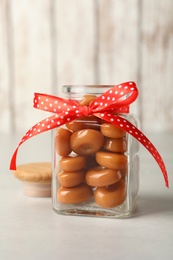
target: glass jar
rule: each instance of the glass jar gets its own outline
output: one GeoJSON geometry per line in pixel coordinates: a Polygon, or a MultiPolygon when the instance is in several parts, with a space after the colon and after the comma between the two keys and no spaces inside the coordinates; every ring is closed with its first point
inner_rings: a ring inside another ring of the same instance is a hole
{"type": "MultiPolygon", "coordinates": [[[[71,215],[81,215],[103,217],[118,218],[127,217],[131,215],[135,208],[139,187],[139,146],[138,141],[122,129],[94,115],[89,115],[80,117],[53,130],[52,129],[53,165],[52,187],[53,207],[56,212],[60,214],[71,215]]],[[[87,106],[100,95],[112,87],[111,85],[99,85],[99,86],[85,85],[79,86],[73,85],[63,86],[64,97],[70,99],[76,100],[82,106],[87,106]]],[[[134,125],[139,128],[139,121],[135,116],[129,113],[123,113],[118,115],[129,121],[134,125]]]]}

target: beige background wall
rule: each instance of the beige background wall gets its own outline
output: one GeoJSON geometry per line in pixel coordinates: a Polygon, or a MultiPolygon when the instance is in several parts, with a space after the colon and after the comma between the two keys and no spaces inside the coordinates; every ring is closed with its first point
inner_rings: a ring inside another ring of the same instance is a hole
{"type": "Polygon", "coordinates": [[[60,0],[0,0],[0,131],[25,131],[38,121],[49,115],[46,113],[32,108],[33,92],[40,92],[61,95],[61,85],[66,84],[115,84],[130,80],[136,81],[140,92],[139,100],[132,106],[132,111],[139,115],[144,131],[173,131],[173,125],[173,0],[167,0],[60,0]]]}

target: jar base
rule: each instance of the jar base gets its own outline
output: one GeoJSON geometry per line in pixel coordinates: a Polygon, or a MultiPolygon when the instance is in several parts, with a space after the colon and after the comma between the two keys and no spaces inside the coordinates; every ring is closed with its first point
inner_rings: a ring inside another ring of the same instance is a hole
{"type": "Polygon", "coordinates": [[[131,217],[132,214],[135,208],[135,207],[129,210],[126,209],[126,202],[115,208],[108,208],[110,209],[98,207],[92,205],[90,208],[88,205],[84,205],[84,203],[80,203],[80,205],[64,205],[62,206],[61,204],[60,208],[53,207],[54,211],[59,214],[62,215],[81,216],[97,217],[110,218],[127,218],[131,217]]]}

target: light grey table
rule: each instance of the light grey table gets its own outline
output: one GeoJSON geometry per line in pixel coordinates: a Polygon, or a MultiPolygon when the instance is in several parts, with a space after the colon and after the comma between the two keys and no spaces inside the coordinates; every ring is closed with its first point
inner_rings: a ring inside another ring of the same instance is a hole
{"type": "MultiPolygon", "coordinates": [[[[162,176],[159,168],[154,160],[146,150],[141,147],[140,191],[137,209],[132,218],[126,219],[111,219],[84,217],[61,216],[55,213],[52,209],[51,198],[34,198],[23,195],[20,182],[12,175],[8,169],[10,158],[14,149],[17,145],[21,135],[13,136],[1,134],[0,139],[1,152],[0,153],[0,259],[5,260],[33,260],[38,259],[42,260],[67,259],[85,260],[92,259],[148,259],[157,260],[161,259],[169,260],[173,259],[173,136],[160,134],[150,135],[149,136],[164,158],[169,173],[170,189],[165,188],[162,176]]],[[[51,157],[50,140],[50,133],[46,133],[32,139],[24,144],[19,151],[18,159],[17,163],[23,163],[31,161],[49,161],[51,157]]]]}

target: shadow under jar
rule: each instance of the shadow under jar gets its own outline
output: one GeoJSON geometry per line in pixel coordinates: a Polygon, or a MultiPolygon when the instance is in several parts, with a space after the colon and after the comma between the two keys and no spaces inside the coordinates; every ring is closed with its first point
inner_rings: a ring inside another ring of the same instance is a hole
{"type": "MultiPolygon", "coordinates": [[[[52,165],[53,169],[52,184],[53,208],[58,214],[73,215],[79,215],[103,217],[118,218],[129,217],[134,210],[136,203],[139,187],[139,145],[135,138],[134,138],[122,129],[93,115],[89,115],[80,117],[57,128],[52,131],[52,142],[53,156],[52,165]]],[[[72,99],[79,102],[80,106],[88,106],[100,95],[114,86],[112,85],[69,85],[63,87],[64,98],[72,99]]],[[[117,114],[129,121],[137,127],[139,127],[139,122],[135,116],[129,113],[117,114]]]]}

